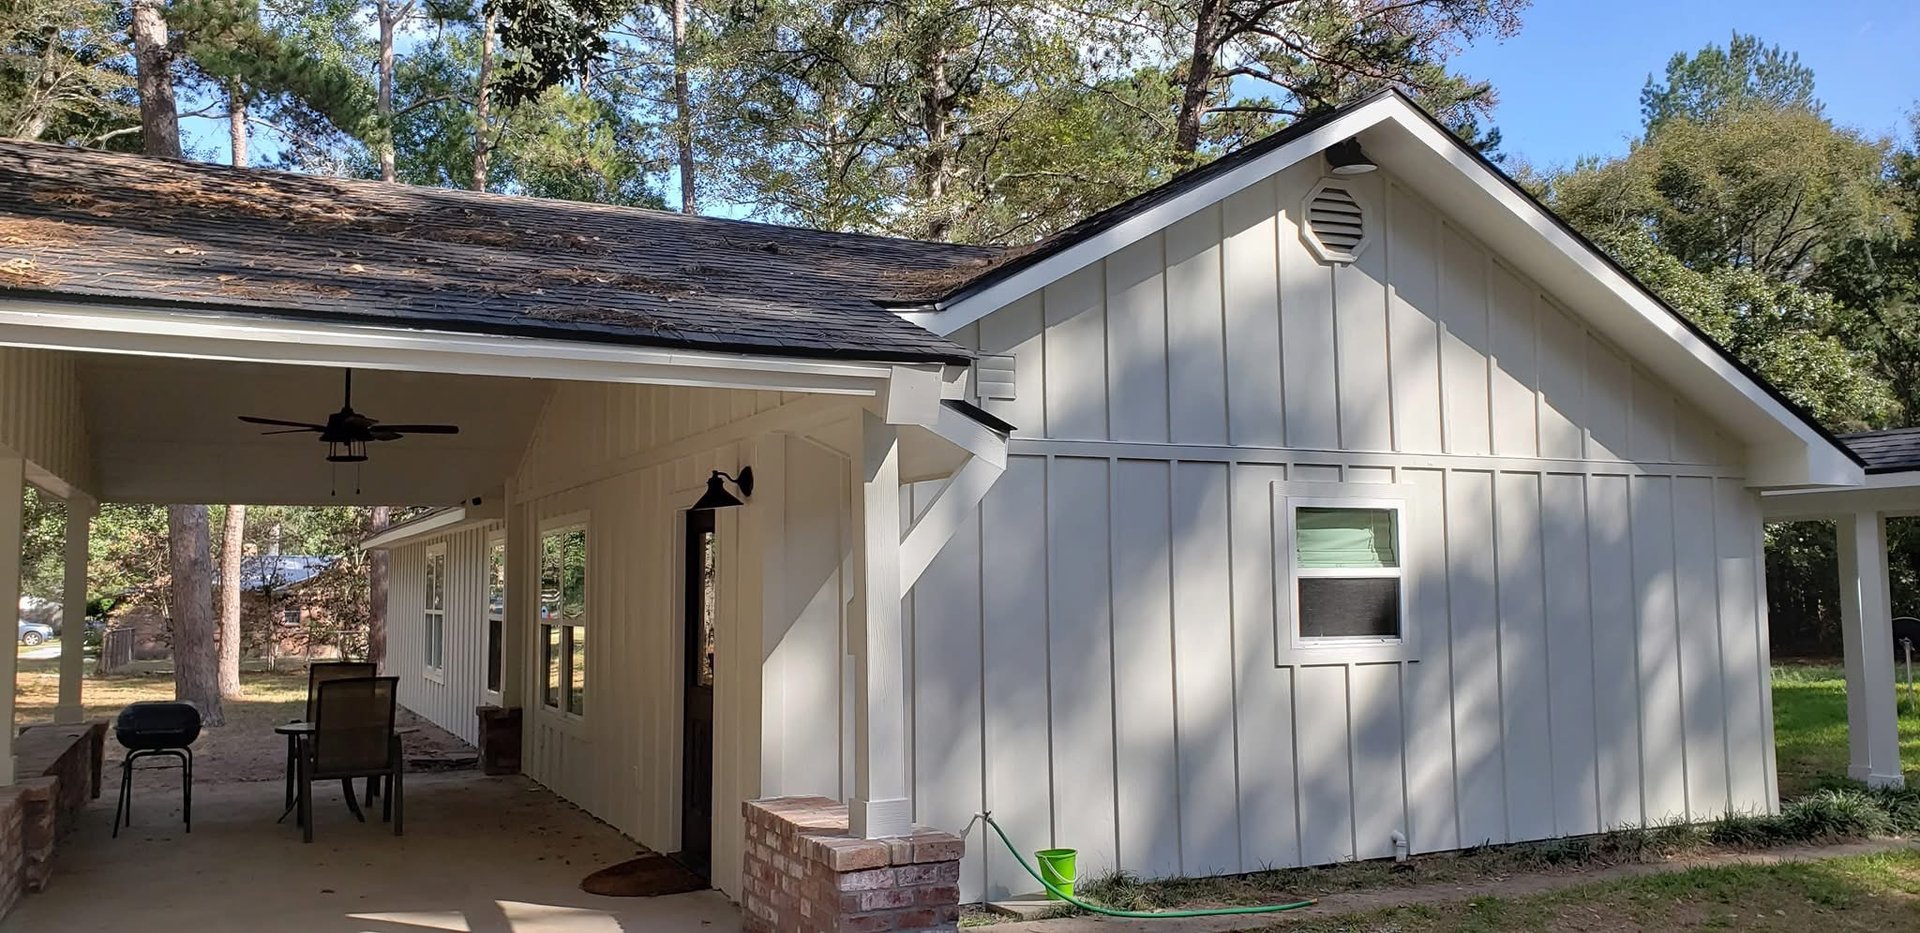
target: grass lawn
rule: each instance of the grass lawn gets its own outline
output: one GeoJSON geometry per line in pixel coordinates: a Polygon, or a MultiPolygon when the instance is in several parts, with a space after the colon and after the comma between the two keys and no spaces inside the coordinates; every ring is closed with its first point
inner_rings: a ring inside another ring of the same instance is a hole
{"type": "MultiPolygon", "coordinates": [[[[308,674],[303,669],[290,673],[242,671],[243,699],[223,702],[227,727],[206,730],[195,744],[197,781],[276,780],[284,773],[284,739],[272,734],[273,725],[303,717],[308,674]]],[[[170,668],[152,673],[89,677],[83,683],[83,702],[88,718],[111,720],[124,706],[140,700],[171,700],[175,692],[170,668]]],[[[20,658],[16,716],[21,723],[51,721],[58,698],[58,658],[34,659],[20,658]]],[[[117,759],[118,747],[108,738],[108,757],[117,759]]]]}
{"type": "MultiPolygon", "coordinates": [[[[1838,665],[1781,664],[1775,666],[1772,681],[1775,733],[1780,791],[1783,799],[1792,799],[1819,787],[1845,780],[1849,754],[1844,672],[1838,665]]],[[[1900,737],[1904,769],[1910,784],[1920,781],[1920,708],[1903,703],[1900,719],[1900,737]]]]}
{"type": "Polygon", "coordinates": [[[1463,933],[1467,931],[1738,930],[1783,931],[1871,931],[1920,928],[1920,851],[1903,851],[1777,865],[1708,867],[1577,887],[1543,894],[1478,898],[1365,913],[1327,916],[1294,915],[1272,928],[1293,931],[1463,933]]]}

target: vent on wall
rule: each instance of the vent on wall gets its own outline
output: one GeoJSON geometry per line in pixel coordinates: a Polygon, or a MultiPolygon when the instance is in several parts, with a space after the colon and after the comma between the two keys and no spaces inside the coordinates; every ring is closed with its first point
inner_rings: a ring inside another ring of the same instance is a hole
{"type": "Polygon", "coordinates": [[[1338,263],[1352,263],[1364,251],[1371,239],[1371,228],[1367,209],[1351,182],[1338,179],[1324,179],[1308,193],[1303,206],[1302,236],[1322,261],[1338,263]]]}
{"type": "Polygon", "coordinates": [[[1016,399],[1015,361],[1012,355],[983,355],[977,359],[974,365],[974,384],[976,397],[981,400],[1012,400],[1016,399]]]}

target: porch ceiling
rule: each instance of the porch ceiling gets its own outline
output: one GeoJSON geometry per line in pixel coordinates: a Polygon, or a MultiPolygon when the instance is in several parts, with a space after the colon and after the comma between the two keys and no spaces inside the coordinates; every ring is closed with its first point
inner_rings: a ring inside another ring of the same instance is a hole
{"type": "Polygon", "coordinates": [[[366,464],[334,466],[323,459],[327,448],[311,435],[261,436],[263,428],[238,421],[242,414],[318,423],[342,406],[342,370],[333,367],[183,359],[113,354],[83,354],[78,370],[100,498],[111,501],[314,505],[451,503],[498,489],[515,468],[551,388],[546,380],[391,371],[356,370],[353,408],[388,423],[448,422],[461,427],[457,436],[416,436],[371,445],[366,464]]]}

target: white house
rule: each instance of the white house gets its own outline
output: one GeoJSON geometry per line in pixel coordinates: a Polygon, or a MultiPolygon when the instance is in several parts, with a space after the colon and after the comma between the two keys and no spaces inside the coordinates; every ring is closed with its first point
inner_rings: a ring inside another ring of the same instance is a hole
{"type": "MultiPolygon", "coordinates": [[[[1083,870],[1196,875],[1433,851],[1776,807],[1761,543],[1763,514],[1845,516],[1855,775],[1897,783],[1881,515],[1920,507],[1898,464],[1869,476],[1860,458],[1699,333],[1401,95],[1386,92],[1292,127],[1024,250],[954,247],[608,208],[178,164],[0,143],[0,337],[20,427],[0,432],[19,475],[85,500],[411,503],[444,507],[367,543],[393,555],[389,665],[409,707],[472,739],[478,703],[522,707],[525,773],[650,847],[708,863],[716,887],[740,895],[744,800],[811,793],[849,801],[855,834],[897,837],[913,822],[956,831],[987,808],[1027,847],[1078,847],[1083,870]],[[351,406],[389,422],[458,423],[458,436],[369,439],[366,463],[329,467],[314,444],[258,435],[235,414],[313,420],[339,404],[339,366],[363,372],[351,406]],[[715,489],[744,505],[694,510],[715,489]]],[[[974,901],[1032,887],[997,843],[973,837],[962,868],[962,897],[974,901]]]]}

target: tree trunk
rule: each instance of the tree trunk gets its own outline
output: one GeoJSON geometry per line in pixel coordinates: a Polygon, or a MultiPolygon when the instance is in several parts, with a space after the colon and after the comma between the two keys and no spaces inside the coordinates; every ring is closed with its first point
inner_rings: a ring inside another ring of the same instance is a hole
{"type": "Polygon", "coordinates": [[[218,650],[218,678],[220,695],[225,698],[237,698],[241,691],[239,670],[241,649],[242,565],[246,507],[238,504],[227,506],[223,526],[220,591],[221,597],[218,650]]]}
{"type": "Polygon", "coordinates": [[[148,156],[183,158],[171,71],[172,53],[168,45],[168,31],[163,10],[163,0],[134,0],[131,32],[136,54],[137,87],[140,99],[143,151],[148,156]]]}
{"type": "Polygon", "coordinates": [[[173,633],[176,699],[194,703],[208,727],[224,724],[218,680],[212,598],[208,509],[202,505],[168,506],[169,532],[170,596],[173,633]]]}
{"type": "MultiPolygon", "coordinates": [[[[386,649],[389,565],[389,552],[384,549],[368,551],[369,625],[367,649],[367,659],[377,665],[383,663],[386,649]]],[[[371,508],[370,531],[375,534],[390,527],[391,509],[387,506],[375,506],[371,508]]]]}
{"type": "Polygon", "coordinates": [[[473,153],[473,166],[471,188],[476,191],[487,191],[490,154],[490,84],[493,72],[493,50],[496,15],[491,4],[487,4],[481,27],[479,67],[475,97],[473,153]]]}
{"type": "Polygon", "coordinates": [[[1206,113],[1219,49],[1217,43],[1223,0],[1201,0],[1196,17],[1194,42],[1183,84],[1183,93],[1176,125],[1176,144],[1179,152],[1190,155],[1196,152],[1200,143],[1202,121],[1206,113]]]}
{"type": "Polygon", "coordinates": [[[228,124],[230,143],[230,164],[234,167],[247,167],[249,163],[248,111],[245,96],[238,83],[229,83],[227,90],[228,104],[228,124]]]}
{"type": "Polygon", "coordinates": [[[376,12],[379,34],[378,71],[376,109],[380,122],[377,150],[381,181],[396,182],[397,174],[392,125],[395,64],[395,35],[401,11],[392,0],[380,0],[376,12]]]}
{"type": "Polygon", "coordinates": [[[950,234],[952,225],[945,203],[951,169],[949,146],[951,118],[954,96],[948,81],[946,67],[946,49],[937,43],[929,55],[922,107],[922,129],[926,137],[926,150],[921,161],[921,194],[929,211],[925,235],[930,240],[946,240],[950,234]]]}
{"type": "Polygon", "coordinates": [[[673,88],[676,111],[676,140],[678,156],[682,214],[697,214],[697,191],[693,144],[693,133],[686,51],[687,32],[686,19],[686,0],[672,0],[672,51],[674,71],[673,88]]]}

